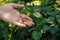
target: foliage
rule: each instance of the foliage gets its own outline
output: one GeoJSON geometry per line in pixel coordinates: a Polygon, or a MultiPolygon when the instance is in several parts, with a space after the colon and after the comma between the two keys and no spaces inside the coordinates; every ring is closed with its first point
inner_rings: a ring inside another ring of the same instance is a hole
{"type": "Polygon", "coordinates": [[[15,0],[1,0],[0,2],[1,4],[0,5],[3,5],[11,2],[14,3],[24,4],[26,6],[23,8],[18,8],[17,10],[21,13],[23,13],[27,15],[28,16],[29,16],[34,20],[35,24],[34,26],[25,28],[21,28],[16,26],[16,25],[9,23],[3,22],[5,21],[0,20],[0,40],[58,40],[58,38],[60,34],[59,35],[60,31],[60,4],[59,6],[56,2],[56,0],[17,0],[19,1],[15,0]]]}

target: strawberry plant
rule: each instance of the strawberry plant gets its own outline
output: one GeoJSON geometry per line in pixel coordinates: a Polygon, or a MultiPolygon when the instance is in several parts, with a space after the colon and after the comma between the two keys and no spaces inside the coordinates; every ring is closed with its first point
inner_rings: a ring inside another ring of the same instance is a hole
{"type": "MultiPolygon", "coordinates": [[[[4,21],[0,20],[0,40],[59,40],[60,39],[59,37],[60,37],[59,35],[60,35],[60,6],[59,3],[60,1],[59,0],[57,1],[57,0],[3,0],[3,1],[0,1],[1,4],[0,5],[3,5],[12,2],[12,3],[24,4],[25,6],[24,8],[17,8],[18,11],[21,13],[26,14],[27,16],[30,16],[34,21],[35,22],[35,25],[31,27],[21,28],[13,24],[4,22],[4,21]],[[59,2],[58,1],[59,1],[59,2]]],[[[25,19],[22,19],[23,22],[27,21],[25,19]]]]}

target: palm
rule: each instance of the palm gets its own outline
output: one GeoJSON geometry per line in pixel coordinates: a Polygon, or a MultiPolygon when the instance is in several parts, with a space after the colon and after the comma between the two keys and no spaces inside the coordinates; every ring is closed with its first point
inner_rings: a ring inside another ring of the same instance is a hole
{"type": "Polygon", "coordinates": [[[23,6],[21,6],[19,4],[16,4],[16,5],[14,4],[13,6],[12,4],[8,4],[2,7],[1,9],[3,9],[1,10],[2,11],[2,15],[1,16],[3,17],[1,18],[3,20],[9,22],[19,26],[26,27],[26,25],[31,26],[35,24],[33,23],[32,19],[29,17],[23,14],[19,14],[19,12],[16,10],[14,8],[18,8],[19,6],[21,7],[23,7],[23,6]],[[27,18],[28,20],[25,23],[22,23],[22,20],[21,20],[22,18],[27,18]],[[13,8],[13,7],[15,7],[13,8]]]}

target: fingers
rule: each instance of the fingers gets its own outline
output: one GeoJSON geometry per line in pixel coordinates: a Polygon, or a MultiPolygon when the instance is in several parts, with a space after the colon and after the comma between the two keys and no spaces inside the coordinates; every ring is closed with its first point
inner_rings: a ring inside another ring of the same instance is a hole
{"type": "Polygon", "coordinates": [[[20,13],[20,17],[25,20],[22,20],[23,23],[28,26],[33,26],[34,24],[33,20],[29,17],[27,15],[21,14],[20,13]]]}
{"type": "Polygon", "coordinates": [[[33,26],[34,24],[34,22],[33,21],[22,19],[24,20],[21,19],[17,22],[19,22],[26,25],[27,26],[33,26]]]}
{"type": "Polygon", "coordinates": [[[23,8],[24,6],[25,5],[21,4],[10,3],[8,4],[3,5],[3,7],[10,8],[10,9],[17,8],[23,8]]]}
{"type": "Polygon", "coordinates": [[[34,24],[34,22],[28,20],[23,24],[26,24],[28,26],[33,26],[34,24]]]}
{"type": "Polygon", "coordinates": [[[12,4],[13,8],[23,8],[24,6],[25,5],[19,4],[12,4]]]}
{"type": "Polygon", "coordinates": [[[22,18],[25,18],[31,21],[33,21],[31,18],[24,14],[20,14],[21,19],[22,18]]]}
{"type": "Polygon", "coordinates": [[[26,27],[26,25],[15,21],[13,24],[23,27],[26,27]]]}

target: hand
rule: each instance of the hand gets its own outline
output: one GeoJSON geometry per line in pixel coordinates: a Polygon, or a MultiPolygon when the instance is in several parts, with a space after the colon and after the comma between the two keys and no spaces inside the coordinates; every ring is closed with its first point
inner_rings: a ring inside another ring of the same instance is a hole
{"type": "Polygon", "coordinates": [[[29,17],[25,15],[20,13],[15,9],[13,8],[21,8],[25,6],[23,5],[17,4],[9,3],[11,4],[7,4],[1,7],[0,8],[0,12],[1,14],[0,15],[2,20],[4,20],[4,21],[12,23],[21,27],[31,26],[35,25],[34,24],[33,20],[29,17]]]}

